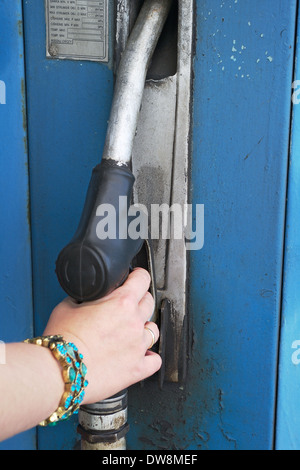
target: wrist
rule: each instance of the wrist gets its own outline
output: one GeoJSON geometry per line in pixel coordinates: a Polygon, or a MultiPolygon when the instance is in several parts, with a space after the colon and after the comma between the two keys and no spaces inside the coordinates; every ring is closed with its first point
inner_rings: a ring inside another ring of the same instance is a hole
{"type": "Polygon", "coordinates": [[[54,425],[60,421],[69,419],[74,414],[78,413],[79,407],[83,400],[85,395],[85,391],[88,384],[86,377],[87,369],[83,360],[83,356],[74,343],[68,339],[59,335],[48,335],[26,340],[25,343],[40,346],[44,349],[48,349],[61,367],[61,374],[64,384],[64,391],[59,402],[57,409],[46,419],[40,423],[41,426],[54,425]]]}
{"type": "MultiPolygon", "coordinates": [[[[91,374],[92,365],[91,362],[91,356],[88,348],[86,344],[75,335],[71,333],[65,331],[62,335],[65,341],[71,343],[75,344],[79,351],[82,356],[82,359],[87,369],[86,375],[86,379],[90,384],[91,374]]],[[[88,386],[85,391],[85,394],[81,404],[82,405],[86,404],[88,402],[89,396],[90,386],[88,386]]]]}

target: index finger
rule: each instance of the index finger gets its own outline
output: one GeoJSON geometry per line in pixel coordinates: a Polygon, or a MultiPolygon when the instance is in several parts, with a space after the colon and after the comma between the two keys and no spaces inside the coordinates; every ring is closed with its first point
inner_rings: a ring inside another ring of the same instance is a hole
{"type": "Polygon", "coordinates": [[[119,288],[119,292],[125,293],[125,291],[134,295],[138,303],[140,302],[146,293],[149,289],[151,281],[150,275],[145,269],[141,268],[137,268],[131,272],[122,287],[119,288]]]}

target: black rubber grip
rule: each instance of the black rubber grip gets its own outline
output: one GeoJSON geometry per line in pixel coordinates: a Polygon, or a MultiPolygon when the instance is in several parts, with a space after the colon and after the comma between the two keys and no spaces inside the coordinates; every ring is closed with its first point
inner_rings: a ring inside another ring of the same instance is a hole
{"type": "Polygon", "coordinates": [[[119,227],[128,227],[131,219],[128,215],[128,210],[132,200],[132,195],[135,178],[127,166],[119,166],[116,162],[109,160],[103,160],[93,171],[91,180],[88,190],[84,208],[78,228],[70,243],[60,253],[56,262],[56,273],[60,284],[66,293],[76,300],[81,302],[99,299],[110,293],[124,282],[129,273],[131,263],[142,247],[144,241],[140,238],[134,240],[128,236],[124,238],[124,233],[120,234],[119,227]],[[97,233],[97,227],[101,219],[97,214],[99,206],[104,207],[103,204],[108,204],[113,207],[116,215],[116,237],[110,236],[106,239],[100,239],[97,233]],[[120,210],[120,196],[125,196],[127,200],[126,210],[120,210]]]}

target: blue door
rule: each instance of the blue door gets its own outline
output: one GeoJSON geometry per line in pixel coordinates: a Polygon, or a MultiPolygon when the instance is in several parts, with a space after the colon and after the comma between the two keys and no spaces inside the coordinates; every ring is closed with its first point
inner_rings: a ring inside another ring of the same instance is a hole
{"type": "MultiPolygon", "coordinates": [[[[292,103],[293,83],[299,73],[295,65],[298,0],[286,2],[279,0],[196,0],[191,156],[191,202],[205,205],[205,243],[202,250],[191,252],[189,262],[189,340],[187,380],[184,384],[165,383],[161,391],[155,379],[133,387],[129,390],[129,420],[128,449],[143,450],[165,449],[220,450],[300,448],[297,432],[300,420],[297,402],[299,388],[300,336],[298,317],[298,224],[298,123],[297,92],[292,103]]],[[[114,79],[112,55],[108,63],[46,58],[45,2],[33,0],[2,0],[0,8],[0,47],[0,154],[1,180],[0,217],[2,229],[0,248],[0,341],[16,341],[42,333],[52,309],[66,296],[58,284],[54,270],[57,255],[76,230],[92,169],[101,159],[113,93],[114,79]]],[[[77,418],[54,428],[33,430],[1,444],[0,448],[23,448],[56,449],[78,449],[77,418]]],[[[112,23],[114,14],[111,2],[110,16],[112,23]]]]}

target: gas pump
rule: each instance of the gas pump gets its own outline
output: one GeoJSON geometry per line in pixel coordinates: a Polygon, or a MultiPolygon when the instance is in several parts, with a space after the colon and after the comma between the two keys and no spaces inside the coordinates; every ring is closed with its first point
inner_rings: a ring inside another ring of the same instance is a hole
{"type": "MultiPolygon", "coordinates": [[[[74,291],[67,283],[75,279],[79,240],[92,219],[83,218],[69,247],[75,256],[69,264],[59,257],[57,272],[66,288],[78,295],[98,296],[122,282],[136,262],[152,270],[152,288],[156,294],[156,315],[161,331],[159,350],[164,362],[160,374],[132,387],[128,396],[129,422],[135,429],[127,434],[127,391],[79,412],[83,448],[125,448],[125,436],[128,449],[277,449],[298,447],[297,430],[299,419],[299,367],[295,350],[299,337],[297,274],[297,224],[298,138],[298,112],[294,89],[299,75],[299,2],[274,0],[243,2],[174,0],[148,68],[129,162],[101,159],[116,75],[132,29],[145,0],[4,0],[0,2],[1,46],[0,107],[1,225],[1,290],[0,344],[42,334],[51,310],[64,296],[53,267],[59,253],[75,232],[91,171],[95,167],[84,213],[89,215],[106,201],[99,196],[98,186],[106,174],[124,181],[117,191],[133,205],[144,206],[153,219],[164,225],[164,206],[183,207],[190,201],[205,204],[205,249],[187,254],[186,240],[171,233],[169,239],[150,231],[149,240],[131,240],[128,254],[117,244],[123,269],[113,269],[98,246],[99,237],[85,239],[82,248],[86,266],[74,291]],[[160,208],[158,215],[150,211],[155,206],[160,208]],[[101,432],[105,442],[98,442],[101,432]]],[[[0,446],[6,448],[78,449],[77,417],[54,428],[37,428],[0,446]]],[[[185,235],[189,214],[184,210],[181,223],[175,224],[185,235]]],[[[102,217],[98,211],[94,231],[102,217]]]]}
{"type": "MultiPolygon", "coordinates": [[[[56,264],[56,273],[61,286],[71,297],[80,302],[98,299],[104,296],[122,284],[132,266],[140,266],[149,270],[152,278],[151,290],[157,305],[151,321],[160,321],[162,331],[160,349],[164,362],[159,381],[161,387],[165,379],[176,382],[182,379],[186,368],[185,361],[186,334],[185,327],[185,296],[186,252],[183,239],[156,241],[156,246],[152,249],[151,233],[145,241],[140,237],[133,239],[128,235],[128,225],[131,220],[128,214],[130,203],[140,203],[149,208],[152,203],[177,202],[186,208],[187,198],[187,183],[189,120],[189,103],[191,79],[191,56],[192,34],[187,34],[182,23],[191,20],[192,9],[187,2],[182,2],[147,0],[142,5],[130,36],[128,26],[133,15],[137,14],[138,6],[122,12],[118,8],[117,36],[124,39],[117,44],[116,58],[121,57],[118,67],[113,101],[102,161],[93,171],[84,209],[77,231],[71,241],[59,254],[56,264]],[[100,221],[98,208],[108,203],[113,206],[122,227],[118,229],[116,238],[112,239],[97,236],[97,227],[100,221]],[[171,58],[169,65],[160,68],[159,59],[153,80],[148,74],[150,63],[169,14],[171,19],[161,48],[168,46],[171,58]],[[148,125],[154,115],[155,132],[154,147],[150,148],[148,125]],[[155,175],[160,168],[161,179],[146,193],[146,189],[152,179],[151,173],[155,175]],[[125,206],[120,208],[120,200],[125,200],[125,206]],[[154,275],[158,263],[158,280],[154,275]],[[149,110],[149,102],[155,109],[149,110]],[[175,266],[179,269],[174,273],[175,266]]],[[[82,435],[82,449],[126,449],[125,435],[128,431],[127,416],[127,390],[98,404],[80,407],[78,432],[82,435]]]]}

